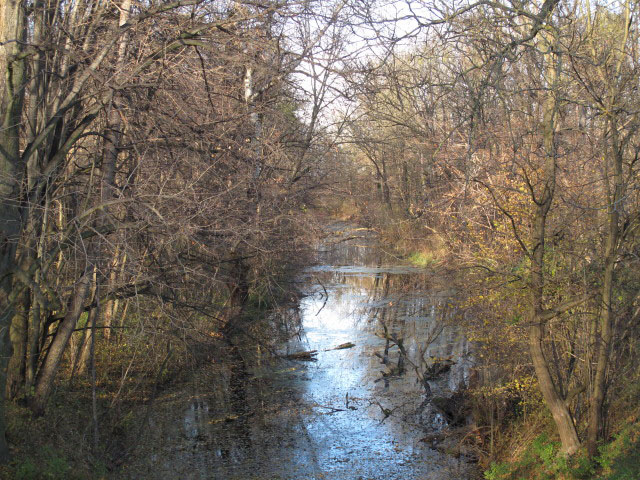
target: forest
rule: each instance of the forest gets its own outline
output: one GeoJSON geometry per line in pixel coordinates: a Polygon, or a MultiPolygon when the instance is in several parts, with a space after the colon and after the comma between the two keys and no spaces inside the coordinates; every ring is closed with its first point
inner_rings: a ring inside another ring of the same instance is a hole
{"type": "MultiPolygon", "coordinates": [[[[375,233],[381,246],[404,262],[445,280],[457,294],[450,320],[462,328],[473,352],[473,364],[463,392],[466,426],[458,426],[457,444],[465,444],[480,478],[640,479],[640,161],[640,1],[571,0],[0,0],[0,478],[125,478],[122,468],[137,454],[131,439],[146,429],[153,403],[190,374],[215,363],[247,378],[257,364],[282,361],[281,347],[301,333],[300,306],[306,295],[297,280],[313,264],[316,246],[333,222],[346,222],[375,233]],[[249,361],[243,349],[249,342],[258,354],[249,361]]],[[[386,342],[408,358],[401,341],[383,325],[386,342]]],[[[426,372],[439,366],[410,364],[430,393],[426,372]]],[[[392,412],[377,403],[386,420],[392,412]]]]}

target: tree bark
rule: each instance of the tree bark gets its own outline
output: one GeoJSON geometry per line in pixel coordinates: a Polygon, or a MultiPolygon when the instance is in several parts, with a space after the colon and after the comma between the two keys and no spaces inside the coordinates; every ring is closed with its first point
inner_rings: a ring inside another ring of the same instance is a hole
{"type": "Polygon", "coordinates": [[[529,286],[531,302],[529,339],[530,353],[544,400],[551,413],[559,433],[563,452],[570,455],[579,450],[580,444],[572,416],[553,379],[548,362],[544,353],[544,329],[546,321],[544,317],[544,291],[545,279],[544,272],[546,228],[547,217],[554,197],[556,178],[555,116],[557,107],[556,92],[559,60],[552,50],[553,44],[548,44],[549,53],[545,54],[547,77],[549,88],[543,107],[543,134],[544,160],[542,186],[541,191],[534,195],[535,211],[532,232],[531,268],[529,286]]]}
{"type": "Polygon", "coordinates": [[[27,356],[25,388],[27,392],[27,395],[30,395],[31,388],[34,385],[40,351],[39,347],[42,334],[42,328],[40,304],[35,298],[31,305],[31,309],[29,313],[29,328],[30,332],[29,339],[29,350],[27,356]]]}
{"type": "Polygon", "coordinates": [[[590,456],[597,455],[597,443],[601,433],[606,386],[606,377],[613,338],[613,314],[612,310],[615,264],[617,258],[618,244],[620,236],[620,215],[619,211],[625,191],[623,173],[623,155],[616,123],[610,120],[612,149],[610,157],[612,161],[613,171],[609,173],[609,168],[605,168],[605,183],[608,187],[607,227],[607,233],[604,256],[604,268],[602,280],[601,301],[599,324],[599,332],[596,327],[594,343],[595,347],[596,363],[589,408],[589,421],[587,431],[587,450],[590,456]],[[609,176],[614,183],[611,187],[609,176]]]}
{"type": "Polygon", "coordinates": [[[79,280],[76,285],[70,302],[70,306],[55,335],[44,361],[36,383],[34,396],[31,402],[31,407],[35,414],[40,415],[44,413],[64,351],[75,328],[78,320],[84,308],[84,304],[89,292],[89,288],[92,276],[90,268],[79,280]]]}
{"type": "MultiPolygon", "coordinates": [[[[117,92],[113,97],[107,117],[102,166],[101,200],[104,204],[117,197],[116,180],[117,166],[122,136],[123,124],[120,111],[121,95],[117,92]]],[[[114,75],[116,79],[121,78],[125,63],[129,36],[126,32],[118,41],[118,49],[114,75]]],[[[113,314],[113,300],[109,300],[104,311],[104,324],[105,328],[103,335],[108,342],[111,337],[111,326],[113,314]]],[[[107,292],[111,292],[115,283],[119,257],[119,252],[117,248],[110,263],[108,278],[107,292]]],[[[119,23],[121,27],[128,21],[130,14],[131,0],[123,0],[120,5],[120,14],[119,23]]],[[[112,214],[111,209],[105,209],[104,215],[112,214]]],[[[101,263],[106,264],[107,260],[101,258],[101,263]]],[[[91,335],[91,342],[95,341],[91,335]]],[[[82,369],[85,362],[81,362],[82,369]]]]}
{"type": "Polygon", "coordinates": [[[244,326],[242,321],[243,313],[249,297],[249,287],[247,275],[247,267],[243,260],[236,260],[231,273],[231,277],[227,284],[230,293],[227,310],[224,315],[226,323],[223,328],[222,332],[227,342],[231,345],[235,345],[237,336],[241,334],[244,326]]]}
{"type": "Polygon", "coordinates": [[[10,335],[12,351],[7,370],[6,398],[11,399],[17,398],[23,390],[25,383],[25,378],[26,358],[28,341],[27,337],[28,329],[28,319],[30,307],[30,289],[24,288],[19,297],[11,324],[10,329],[10,335]]]}
{"type": "Polygon", "coordinates": [[[25,2],[18,0],[1,0],[0,5],[0,196],[3,202],[0,211],[0,443],[0,462],[4,464],[9,458],[9,451],[5,436],[5,395],[7,368],[7,363],[11,353],[11,345],[9,337],[10,324],[13,317],[13,301],[11,297],[13,280],[11,273],[15,266],[15,254],[21,229],[21,222],[19,195],[23,172],[21,163],[19,138],[26,77],[25,59],[20,54],[25,47],[25,2]]]}
{"type": "Polygon", "coordinates": [[[77,373],[81,375],[90,370],[92,360],[91,353],[95,347],[95,330],[98,313],[98,309],[94,307],[90,311],[85,329],[85,336],[83,344],[79,348],[78,357],[77,373]]]}

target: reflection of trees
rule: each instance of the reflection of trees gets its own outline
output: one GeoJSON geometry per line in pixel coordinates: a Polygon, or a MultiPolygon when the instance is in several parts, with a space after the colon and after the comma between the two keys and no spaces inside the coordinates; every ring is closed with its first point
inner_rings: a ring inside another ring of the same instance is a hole
{"type": "Polygon", "coordinates": [[[233,362],[227,365],[223,373],[215,380],[220,386],[222,395],[209,402],[210,419],[202,424],[198,436],[201,441],[206,435],[206,450],[200,454],[209,457],[212,451],[218,456],[222,463],[214,466],[214,472],[222,473],[230,473],[237,467],[243,472],[251,471],[251,466],[262,469],[280,456],[280,449],[290,443],[297,445],[300,440],[298,431],[305,426],[298,406],[303,404],[302,389],[295,385],[283,388],[276,373],[272,373],[253,375],[254,366],[250,356],[243,348],[229,353],[229,358],[233,358],[233,362]]]}
{"type": "MultiPolygon", "coordinates": [[[[388,413],[400,409],[408,415],[407,419],[429,406],[429,412],[440,412],[439,407],[432,403],[432,399],[448,395],[445,385],[454,390],[459,386],[452,380],[461,376],[456,370],[463,368],[457,366],[458,354],[463,352],[455,342],[460,339],[459,329],[451,324],[452,310],[448,301],[450,294],[434,288],[435,280],[433,274],[416,272],[397,265],[397,261],[387,263],[383,255],[374,255],[368,248],[371,261],[360,267],[345,265],[345,260],[337,257],[333,265],[343,265],[322,272],[322,283],[330,292],[330,303],[327,308],[340,314],[348,310],[353,317],[354,336],[360,333],[374,334],[381,339],[379,346],[369,353],[375,356],[367,367],[367,377],[375,383],[385,382],[382,390],[375,389],[370,405],[378,405],[386,419],[388,413]]],[[[353,259],[358,256],[351,253],[353,259]]]]}
{"type": "Polygon", "coordinates": [[[450,358],[426,357],[431,345],[438,341],[445,327],[444,323],[436,321],[429,323],[428,334],[424,340],[417,342],[418,347],[415,355],[410,355],[405,345],[405,338],[391,331],[381,318],[380,323],[384,331],[380,335],[385,341],[384,355],[377,355],[387,367],[386,371],[382,373],[382,378],[385,382],[385,388],[388,388],[390,378],[403,376],[407,370],[405,363],[415,374],[427,396],[431,396],[431,389],[429,381],[435,380],[449,371],[455,362],[450,358]],[[396,365],[394,367],[389,360],[389,352],[393,347],[397,348],[398,354],[396,365]]]}

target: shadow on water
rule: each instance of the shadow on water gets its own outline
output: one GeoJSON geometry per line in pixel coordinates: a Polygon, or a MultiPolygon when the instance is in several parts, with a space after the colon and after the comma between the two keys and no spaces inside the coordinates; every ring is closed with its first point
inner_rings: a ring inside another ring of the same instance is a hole
{"type": "Polygon", "coordinates": [[[189,384],[189,391],[181,391],[158,400],[137,455],[122,473],[130,478],[251,479],[469,479],[467,461],[430,449],[425,437],[443,429],[450,421],[460,422],[443,409],[441,400],[452,397],[468,380],[470,363],[467,341],[452,322],[453,292],[435,285],[433,274],[405,264],[379,250],[371,233],[339,225],[329,242],[320,247],[317,265],[308,269],[303,278],[307,294],[300,302],[301,333],[283,347],[282,355],[315,350],[313,361],[281,360],[267,364],[256,361],[255,345],[230,352],[231,363],[203,369],[189,384]]]}

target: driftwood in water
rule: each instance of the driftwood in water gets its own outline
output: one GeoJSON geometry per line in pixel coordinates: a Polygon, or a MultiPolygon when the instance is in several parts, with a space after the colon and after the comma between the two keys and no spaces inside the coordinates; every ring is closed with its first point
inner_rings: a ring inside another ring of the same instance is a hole
{"type": "MultiPolygon", "coordinates": [[[[316,350],[311,350],[309,351],[302,351],[289,354],[284,357],[291,360],[316,360],[315,356],[317,355],[318,351],[316,350]]],[[[330,349],[324,350],[325,351],[338,350],[351,348],[355,346],[355,344],[350,342],[345,343],[330,349]]]]}
{"type": "Polygon", "coordinates": [[[339,350],[343,349],[347,349],[355,347],[355,344],[351,342],[346,342],[348,343],[341,344],[333,348],[325,350],[326,351],[339,350]]]}
{"type": "Polygon", "coordinates": [[[314,355],[317,355],[317,350],[312,350],[308,351],[302,351],[289,354],[284,357],[291,360],[316,360],[314,355]]]}

